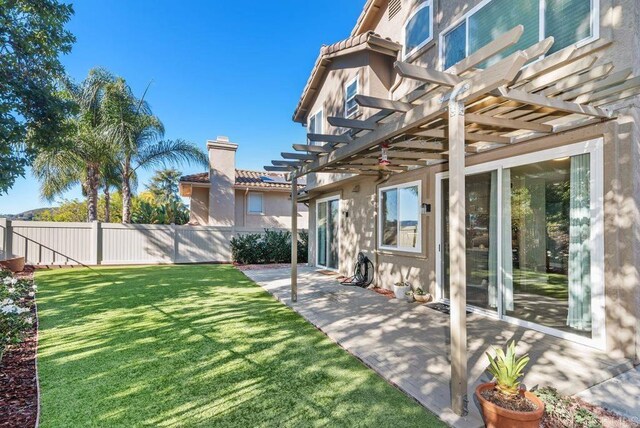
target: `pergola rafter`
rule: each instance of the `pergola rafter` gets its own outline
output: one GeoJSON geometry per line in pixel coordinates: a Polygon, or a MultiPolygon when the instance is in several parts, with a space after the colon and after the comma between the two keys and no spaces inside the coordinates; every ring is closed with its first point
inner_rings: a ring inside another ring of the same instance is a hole
{"type": "MultiPolygon", "coordinates": [[[[294,149],[306,154],[283,154],[286,158],[298,161],[272,161],[276,168],[289,169],[293,180],[310,173],[323,172],[378,176],[382,174],[400,173],[434,163],[449,162],[449,235],[451,331],[451,377],[452,409],[461,415],[466,411],[467,377],[466,328],[465,174],[465,156],[509,145],[513,146],[536,139],[615,119],[613,111],[606,107],[640,94],[640,77],[631,77],[631,70],[615,70],[611,63],[598,64],[601,49],[611,46],[611,41],[601,39],[580,47],[570,47],[545,57],[553,43],[553,38],[548,38],[496,61],[495,56],[517,44],[524,31],[523,26],[517,26],[444,71],[431,69],[397,61],[393,67],[402,78],[421,82],[418,87],[400,99],[387,99],[358,94],[355,99],[360,106],[379,111],[364,120],[329,117],[328,122],[334,127],[347,131],[341,134],[308,134],[309,141],[325,145],[294,145],[294,149]],[[389,162],[380,163],[379,158],[383,146],[389,162]]],[[[296,271],[292,268],[292,297],[296,295],[296,271]]],[[[292,193],[298,189],[292,184],[292,193]]],[[[298,231],[292,226],[292,235],[298,231]]]]}

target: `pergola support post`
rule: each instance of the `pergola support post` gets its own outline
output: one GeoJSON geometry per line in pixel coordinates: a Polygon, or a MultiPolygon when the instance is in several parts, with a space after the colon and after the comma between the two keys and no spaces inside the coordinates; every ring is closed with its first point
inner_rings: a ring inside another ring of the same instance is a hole
{"type": "Polygon", "coordinates": [[[297,247],[298,238],[297,219],[298,213],[297,200],[298,194],[297,177],[292,176],[291,181],[292,188],[291,195],[292,208],[291,211],[291,302],[297,302],[297,254],[298,256],[297,247]]]}
{"type": "Polygon", "coordinates": [[[467,415],[467,341],[466,318],[466,278],[465,207],[465,122],[464,103],[457,100],[457,94],[465,88],[455,87],[449,102],[449,219],[450,267],[450,315],[451,359],[451,400],[452,410],[459,415],[467,415]]]}

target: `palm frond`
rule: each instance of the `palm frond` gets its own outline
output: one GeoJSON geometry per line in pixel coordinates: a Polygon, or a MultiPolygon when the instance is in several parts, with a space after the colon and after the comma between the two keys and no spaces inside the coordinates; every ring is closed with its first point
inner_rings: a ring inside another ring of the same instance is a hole
{"type": "Polygon", "coordinates": [[[185,163],[190,165],[194,164],[206,167],[208,166],[208,159],[207,155],[204,151],[192,144],[182,139],[176,139],[174,140],[164,140],[152,145],[144,147],[138,154],[135,159],[137,164],[134,169],[151,167],[156,166],[164,166],[168,163],[177,164],[185,163]]]}

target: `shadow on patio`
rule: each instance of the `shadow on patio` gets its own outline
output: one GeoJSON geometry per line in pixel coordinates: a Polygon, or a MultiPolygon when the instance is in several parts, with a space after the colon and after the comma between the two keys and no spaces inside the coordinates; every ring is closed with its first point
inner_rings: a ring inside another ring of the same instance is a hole
{"type": "MultiPolygon", "coordinates": [[[[293,308],[331,338],[448,423],[457,426],[482,426],[481,418],[475,403],[469,402],[469,416],[460,419],[450,408],[449,317],[444,314],[422,305],[386,298],[369,290],[339,285],[335,277],[317,273],[313,267],[299,268],[298,279],[298,302],[292,305],[289,296],[290,281],[288,269],[256,270],[244,273],[280,300],[293,308]]],[[[528,352],[531,360],[524,382],[529,389],[535,386],[553,386],[563,393],[572,395],[631,368],[631,363],[626,360],[611,360],[606,353],[575,343],[477,314],[469,314],[468,319],[468,361],[470,385],[468,392],[469,401],[473,401],[473,392],[477,384],[488,380],[485,353],[495,346],[503,347],[509,340],[517,340],[519,352],[528,352]]]]}

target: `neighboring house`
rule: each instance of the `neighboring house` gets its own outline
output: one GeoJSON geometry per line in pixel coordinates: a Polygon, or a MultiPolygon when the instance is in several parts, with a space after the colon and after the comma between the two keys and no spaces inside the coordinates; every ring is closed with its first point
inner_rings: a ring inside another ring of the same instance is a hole
{"type": "MultiPolygon", "coordinates": [[[[368,0],[349,38],[322,48],[292,119],[308,127],[308,143],[293,148],[305,153],[293,174],[308,181],[302,199],[310,202],[310,263],[350,276],[358,251],[367,254],[375,264],[377,285],[389,288],[402,279],[433,294],[439,300],[449,303],[453,265],[460,272],[469,310],[608,352],[610,357],[640,361],[640,139],[636,123],[640,117],[637,95],[640,71],[640,2],[633,0],[448,0],[368,0]],[[465,212],[459,209],[454,231],[467,234],[451,246],[449,212],[449,186],[462,182],[466,153],[465,212]],[[449,154],[455,143],[456,177],[449,182],[449,154]],[[449,264],[453,254],[467,258],[463,265],[449,264]],[[451,127],[460,138],[449,141],[451,127]],[[497,75],[510,77],[489,84],[497,75]]],[[[270,170],[285,170],[281,162],[270,170]]]]}
{"type": "MultiPolygon", "coordinates": [[[[267,229],[289,229],[291,225],[291,184],[283,174],[260,171],[239,170],[235,168],[235,157],[238,145],[230,142],[227,137],[219,137],[214,141],[208,141],[207,146],[211,171],[180,177],[180,195],[190,198],[190,225],[234,226],[237,232],[258,232],[267,229]]],[[[308,209],[302,202],[298,207],[298,228],[308,229],[308,209]]],[[[305,186],[303,181],[299,188],[305,186]]]]}

